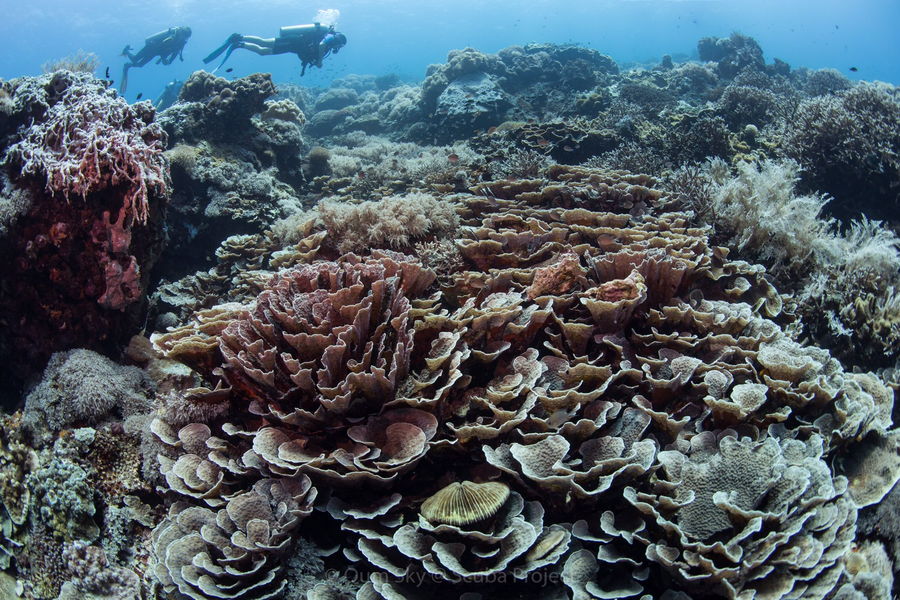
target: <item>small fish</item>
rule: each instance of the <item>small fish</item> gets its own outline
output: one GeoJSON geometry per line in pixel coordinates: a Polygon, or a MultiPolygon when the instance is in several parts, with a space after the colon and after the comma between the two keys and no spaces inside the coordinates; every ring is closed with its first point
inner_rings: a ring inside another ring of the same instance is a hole
{"type": "Polygon", "coordinates": [[[859,69],[855,66],[853,66],[848,69],[852,72],[858,72],[859,69]]]}
{"type": "Polygon", "coordinates": [[[496,132],[497,128],[496,126],[489,127],[486,133],[489,135],[490,135],[496,132]]]}
{"type": "Polygon", "coordinates": [[[549,141],[543,138],[539,138],[536,143],[541,147],[545,147],[549,145],[550,143],[549,141]]]}
{"type": "Polygon", "coordinates": [[[141,99],[143,95],[142,93],[138,93],[137,97],[136,95],[136,100],[140,100],[141,99]]]}
{"type": "Polygon", "coordinates": [[[360,171],[357,173],[357,177],[360,179],[364,179],[366,178],[366,174],[365,171],[360,171]]]}
{"type": "Polygon", "coordinates": [[[105,72],[105,77],[106,79],[110,79],[110,76],[109,67],[106,67],[105,72]]]}
{"type": "Polygon", "coordinates": [[[230,67],[224,72],[229,73],[233,72],[234,69],[230,67]]]}
{"type": "Polygon", "coordinates": [[[457,154],[453,153],[448,156],[448,161],[452,164],[456,165],[459,161],[459,157],[457,154]]]}
{"type": "Polygon", "coordinates": [[[567,152],[571,152],[574,151],[574,148],[569,145],[565,145],[564,147],[563,145],[563,150],[567,152]]]}

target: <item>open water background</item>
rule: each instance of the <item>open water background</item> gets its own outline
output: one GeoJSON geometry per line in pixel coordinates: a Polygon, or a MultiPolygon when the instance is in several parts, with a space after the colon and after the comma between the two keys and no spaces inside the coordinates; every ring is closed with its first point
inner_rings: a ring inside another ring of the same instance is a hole
{"type": "Polygon", "coordinates": [[[42,63],[86,50],[100,56],[100,75],[108,65],[117,85],[124,59],[119,53],[127,43],[137,52],[145,37],[173,25],[189,25],[194,33],[184,52],[184,60],[167,67],[154,64],[130,71],[128,97],[131,101],[139,94],[154,99],[166,83],[203,67],[201,59],[233,32],[273,37],[281,26],[311,22],[319,9],[339,9],[338,29],[348,35],[348,44],[339,54],[328,58],[322,70],[313,69],[301,80],[295,55],[261,57],[245,51],[234,52],[228,64],[234,71],[223,75],[234,78],[258,71],[271,72],[276,81],[321,87],[348,73],[397,74],[409,81],[421,80],[428,65],[445,61],[448,50],[471,46],[490,53],[510,45],[538,42],[575,43],[596,49],[613,57],[620,64],[658,61],[663,54],[671,54],[675,60],[696,57],[696,41],[705,36],[727,37],[733,30],[756,38],[763,48],[768,63],[776,57],[796,66],[836,68],[851,78],[900,83],[900,0],[343,0],[315,3],[299,0],[158,0],[153,2],[132,0],[0,0],[0,79],[40,73],[42,63]]]}

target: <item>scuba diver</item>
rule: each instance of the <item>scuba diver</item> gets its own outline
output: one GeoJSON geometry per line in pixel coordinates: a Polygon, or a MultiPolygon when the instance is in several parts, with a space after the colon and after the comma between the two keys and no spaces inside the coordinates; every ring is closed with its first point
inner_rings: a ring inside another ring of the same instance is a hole
{"type": "Polygon", "coordinates": [[[166,29],[146,38],[144,47],[134,55],[129,44],[122,51],[122,56],[127,56],[131,62],[124,64],[120,90],[122,94],[126,92],[128,71],[131,67],[142,67],[158,56],[157,64],[170,65],[177,56],[183,61],[183,49],[192,33],[190,27],[183,26],[166,29]]]}
{"type": "Polygon", "coordinates": [[[295,53],[302,62],[301,76],[305,74],[307,66],[313,65],[321,69],[323,59],[331,53],[337,54],[347,41],[344,34],[335,31],[333,26],[327,27],[317,23],[312,24],[282,27],[277,38],[262,38],[254,36],[246,36],[236,33],[231,35],[225,43],[203,59],[203,63],[209,63],[225,52],[225,56],[214,72],[221,68],[235,49],[243,48],[261,55],[295,53]]]}

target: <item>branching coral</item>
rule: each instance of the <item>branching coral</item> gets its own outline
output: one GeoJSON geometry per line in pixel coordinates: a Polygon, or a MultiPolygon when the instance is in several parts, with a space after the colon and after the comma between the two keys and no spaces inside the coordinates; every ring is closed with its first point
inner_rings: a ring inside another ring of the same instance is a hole
{"type": "Polygon", "coordinates": [[[861,213],[871,218],[880,219],[891,217],[898,204],[898,184],[900,180],[900,101],[896,88],[878,84],[861,84],[844,91],[803,101],[790,122],[783,141],[783,154],[798,161],[804,169],[802,180],[806,187],[833,195],[835,199],[828,208],[831,213],[844,218],[858,218],[861,213]]]}
{"type": "Polygon", "coordinates": [[[100,59],[95,53],[86,51],[79,49],[75,54],[58,59],[45,62],[41,66],[42,73],[51,73],[61,70],[67,70],[73,72],[81,72],[93,74],[100,67],[100,59]]]}
{"type": "Polygon", "coordinates": [[[109,90],[99,93],[95,90],[73,87],[70,92],[49,108],[44,121],[31,127],[24,139],[8,149],[5,163],[18,165],[22,173],[44,179],[48,193],[61,195],[68,201],[71,195],[85,197],[110,188],[122,190],[121,210],[115,218],[121,224],[126,218],[146,223],[149,213],[149,198],[151,194],[166,195],[166,163],[162,155],[165,145],[165,135],[159,126],[153,123],[155,112],[149,102],[132,106],[109,90]]]}

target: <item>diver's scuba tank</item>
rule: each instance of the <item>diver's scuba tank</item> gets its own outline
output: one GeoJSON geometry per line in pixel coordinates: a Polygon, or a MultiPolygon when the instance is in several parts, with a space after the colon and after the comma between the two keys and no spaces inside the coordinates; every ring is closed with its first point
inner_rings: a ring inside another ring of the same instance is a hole
{"type": "Polygon", "coordinates": [[[329,29],[323,26],[319,23],[313,23],[315,24],[310,24],[290,26],[280,28],[280,37],[300,37],[315,32],[320,32],[329,29]]]}
{"type": "Polygon", "coordinates": [[[169,28],[169,29],[161,31],[150,36],[145,39],[145,45],[150,46],[157,42],[161,41],[174,32],[174,28],[169,28]]]}

